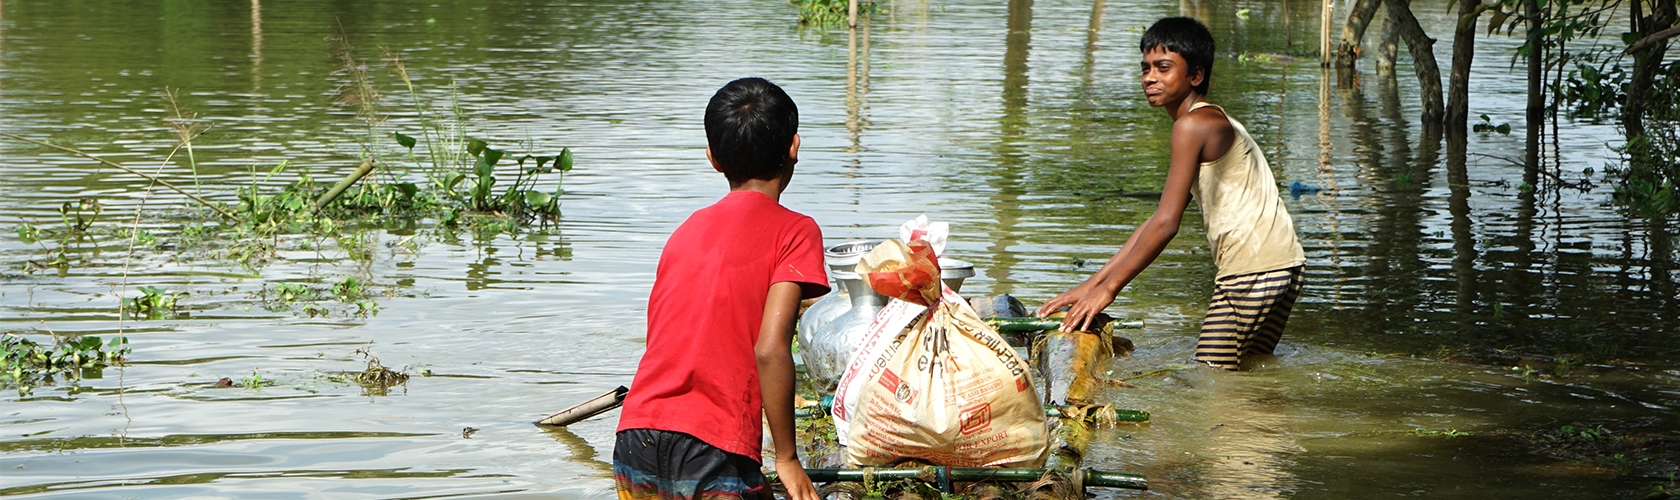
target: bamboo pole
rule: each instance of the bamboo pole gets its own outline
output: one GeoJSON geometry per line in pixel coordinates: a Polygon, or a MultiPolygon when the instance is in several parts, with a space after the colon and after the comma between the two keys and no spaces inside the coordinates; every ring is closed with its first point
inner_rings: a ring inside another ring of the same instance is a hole
{"type": "Polygon", "coordinates": [[[375,163],[373,159],[369,158],[358,166],[351,174],[337,183],[328,191],[314,201],[311,205],[311,213],[318,212],[328,204],[339,196],[352,185],[370,173],[374,167],[375,163]]]}
{"type": "Polygon", "coordinates": [[[848,28],[856,28],[857,24],[858,0],[848,0],[848,28]]]}
{"type": "Polygon", "coordinates": [[[1322,0],[1321,17],[1320,51],[1321,59],[1321,67],[1329,67],[1332,63],[1330,38],[1331,27],[1333,20],[1334,0],[1322,0]]]}
{"type": "Polygon", "coordinates": [[[562,427],[584,420],[621,406],[628,390],[625,386],[619,386],[613,390],[576,406],[551,415],[535,422],[536,425],[562,427]]]}
{"type": "MultiPolygon", "coordinates": [[[[1055,330],[1060,328],[1061,322],[1060,318],[1010,317],[995,317],[986,319],[986,322],[1001,331],[1038,331],[1055,330]]],[[[1139,329],[1144,327],[1144,321],[1139,318],[1120,318],[1110,321],[1111,329],[1139,329]]]]}
{"type": "MultiPolygon", "coordinates": [[[[1096,390],[1095,367],[1111,358],[1114,320],[1100,313],[1086,331],[1074,332],[1046,331],[1035,344],[1033,357],[1045,379],[1045,403],[1058,406],[1088,404],[1096,390]]],[[[1052,421],[1051,439],[1044,477],[1032,485],[1026,496],[1027,500],[1061,500],[1080,499],[1084,498],[1085,476],[1081,468],[1090,437],[1090,430],[1086,420],[1077,415],[1068,415],[1064,412],[1063,416],[1052,421]]]]}

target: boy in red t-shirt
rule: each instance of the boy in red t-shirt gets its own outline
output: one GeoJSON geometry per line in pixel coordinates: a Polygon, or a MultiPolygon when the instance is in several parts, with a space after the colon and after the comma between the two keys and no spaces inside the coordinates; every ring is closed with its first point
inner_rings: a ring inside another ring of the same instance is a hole
{"type": "Polygon", "coordinates": [[[647,347],[623,406],[612,460],[619,499],[703,499],[772,498],[761,470],[762,415],[770,427],[778,476],[792,500],[817,500],[815,489],[800,464],[794,442],[792,337],[800,300],[828,292],[820,229],[812,219],[779,205],[779,197],[791,180],[799,146],[797,107],[781,88],[758,77],[732,81],[712,96],[704,117],[710,164],[727,178],[731,191],[716,203],[693,213],[670,237],[661,255],[648,305],[647,347]]]}

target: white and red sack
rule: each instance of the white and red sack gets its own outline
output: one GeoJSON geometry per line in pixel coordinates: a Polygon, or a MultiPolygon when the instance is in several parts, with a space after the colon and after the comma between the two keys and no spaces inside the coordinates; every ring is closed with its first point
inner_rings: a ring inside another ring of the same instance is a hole
{"type": "Polygon", "coordinates": [[[930,244],[916,239],[907,244],[889,239],[860,260],[857,270],[878,293],[894,297],[877,315],[840,380],[833,412],[839,440],[847,447],[848,462],[856,466],[884,466],[912,459],[952,467],[1040,467],[1045,461],[1048,437],[1046,419],[1027,364],[961,297],[940,282],[937,260],[930,244]]]}

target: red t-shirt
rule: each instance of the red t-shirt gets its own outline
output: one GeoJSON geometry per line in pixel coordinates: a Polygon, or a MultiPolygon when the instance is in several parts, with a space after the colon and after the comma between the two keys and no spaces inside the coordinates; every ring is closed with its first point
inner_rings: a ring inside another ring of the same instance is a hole
{"type": "Polygon", "coordinates": [[[769,287],[776,282],[802,282],[807,298],[825,293],[828,287],[819,226],[811,218],[787,209],[762,192],[734,190],[713,205],[694,212],[669,238],[662,252],[648,305],[647,345],[621,413],[618,430],[644,428],[686,433],[722,450],[760,460],[762,435],[761,393],[754,350],[759,334],[769,287]]]}

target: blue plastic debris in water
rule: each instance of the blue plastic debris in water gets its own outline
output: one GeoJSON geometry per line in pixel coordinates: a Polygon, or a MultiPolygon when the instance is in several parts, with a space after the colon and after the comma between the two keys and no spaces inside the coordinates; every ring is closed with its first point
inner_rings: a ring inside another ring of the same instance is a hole
{"type": "Polygon", "coordinates": [[[1309,186],[1299,181],[1293,181],[1288,187],[1288,188],[1293,200],[1298,200],[1302,194],[1311,194],[1319,192],[1320,188],[1309,186]]]}

